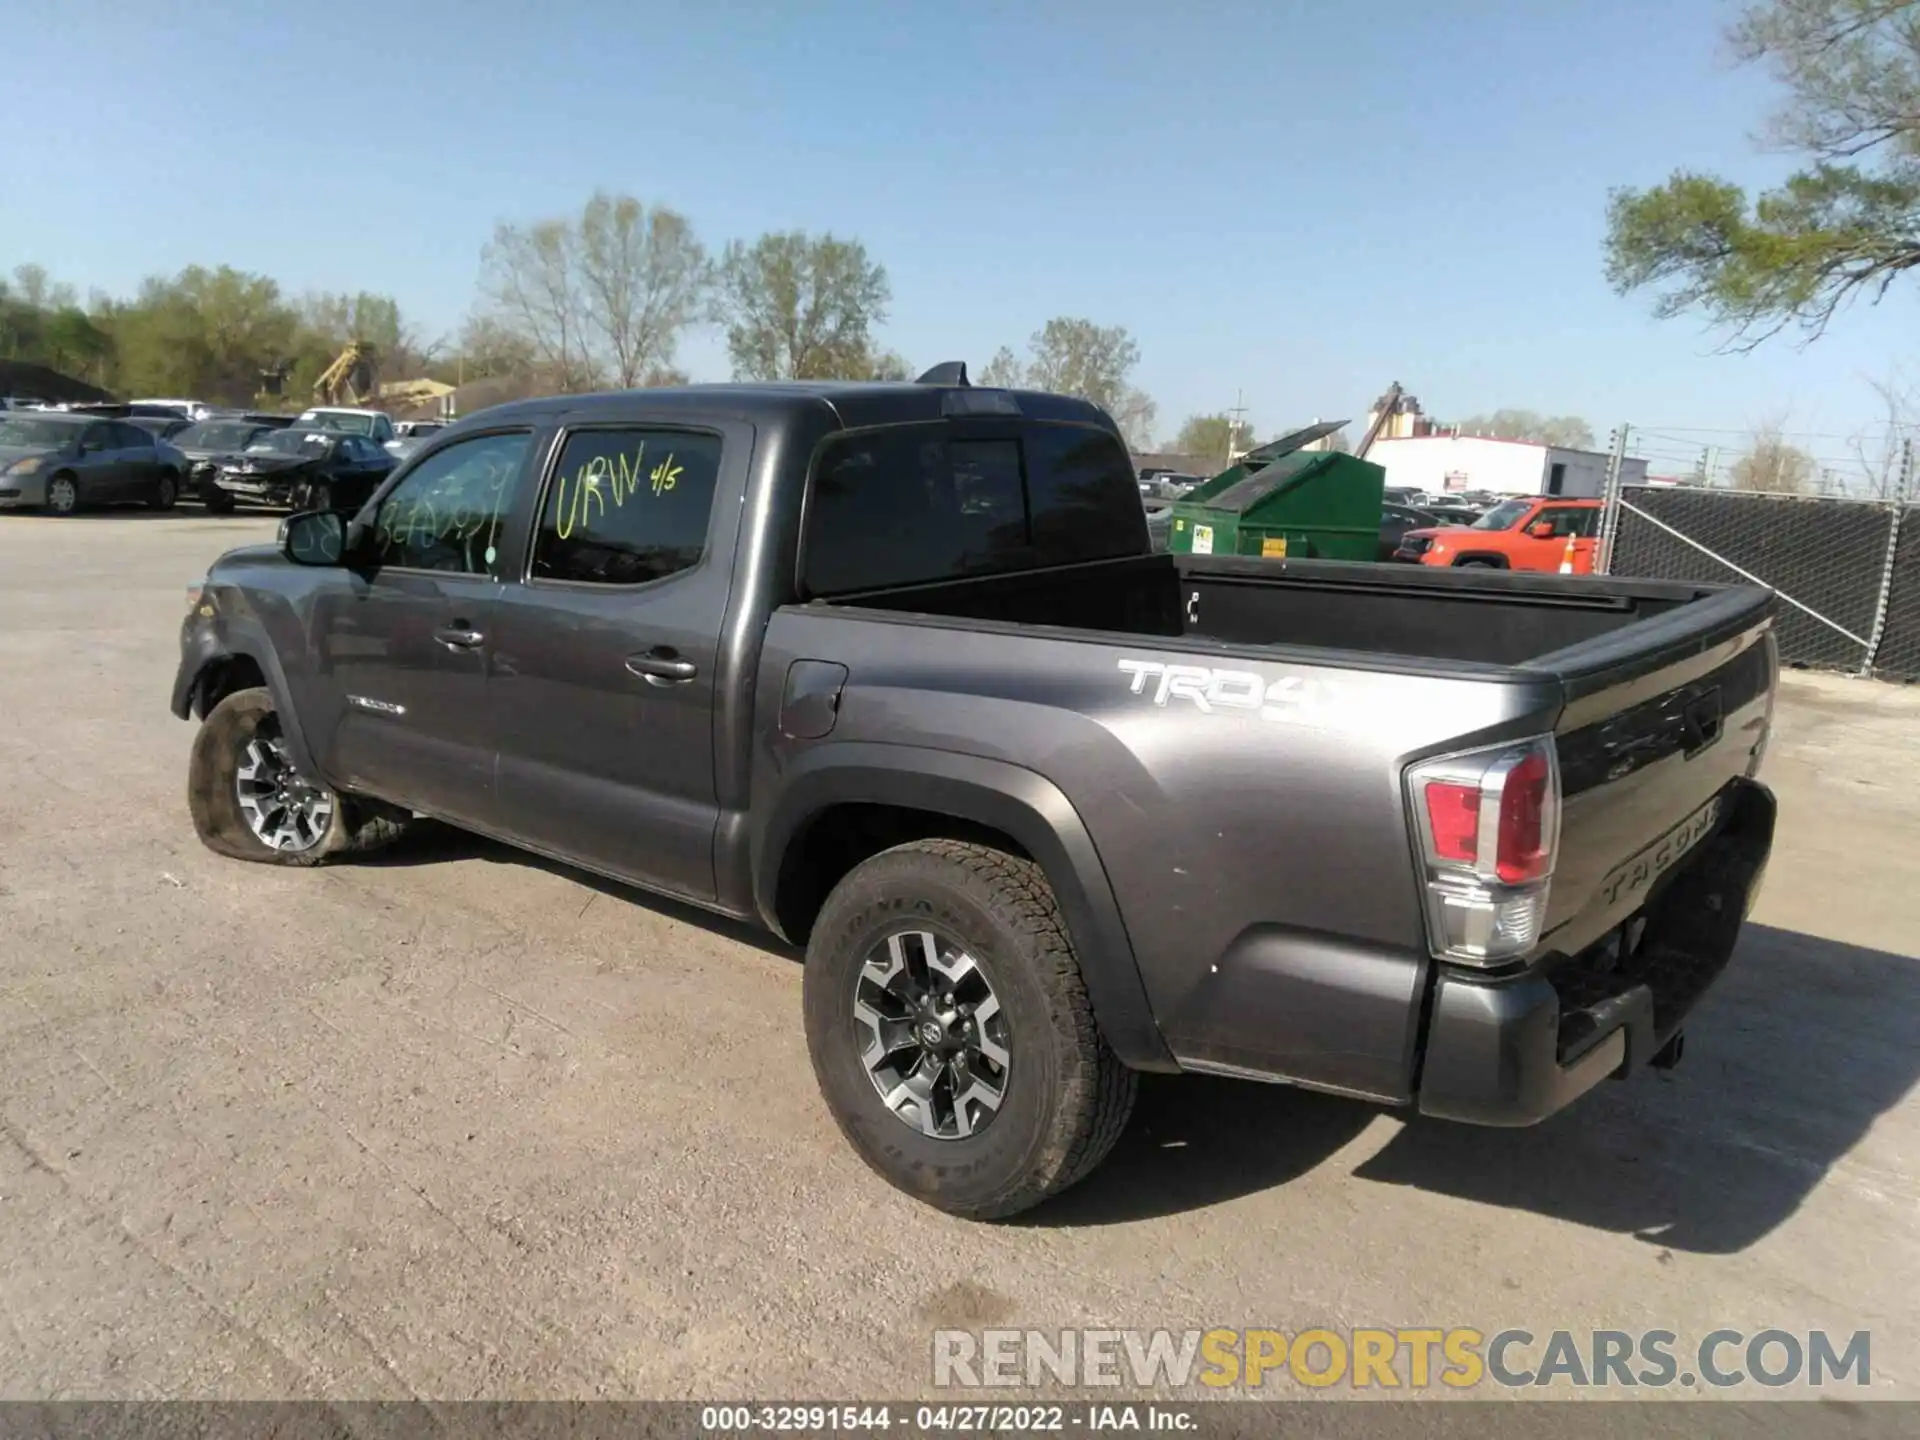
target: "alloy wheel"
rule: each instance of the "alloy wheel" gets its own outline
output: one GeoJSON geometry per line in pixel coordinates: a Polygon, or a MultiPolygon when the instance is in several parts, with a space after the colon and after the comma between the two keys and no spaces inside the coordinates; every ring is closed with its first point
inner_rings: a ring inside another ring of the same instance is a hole
{"type": "Polygon", "coordinates": [[[336,801],[329,790],[308,784],[295,772],[284,737],[262,726],[242,744],[235,783],[238,806],[253,836],[271,849],[291,853],[305,852],[319,843],[332,821],[336,801]]]}
{"type": "Polygon", "coordinates": [[[57,476],[48,483],[47,494],[48,508],[59,514],[70,514],[77,508],[78,494],[77,484],[71,477],[57,476]]]}
{"type": "Polygon", "coordinates": [[[1003,1103],[1010,1074],[1010,1035],[999,999],[982,965],[959,944],[927,930],[890,934],[870,952],[856,978],[853,1014],[855,1037],[867,1075],[886,1107],[904,1124],[934,1139],[959,1140],[979,1134],[993,1119],[1003,1103]]]}

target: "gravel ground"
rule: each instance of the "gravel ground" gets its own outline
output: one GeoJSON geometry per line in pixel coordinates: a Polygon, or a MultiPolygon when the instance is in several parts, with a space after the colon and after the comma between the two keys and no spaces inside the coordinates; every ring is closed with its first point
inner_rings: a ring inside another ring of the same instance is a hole
{"type": "Polygon", "coordinates": [[[854,1161],[817,1100],[802,1042],[796,957],[748,932],[453,832],[427,830],[376,863],[287,872],[218,860],[194,840],[182,796],[191,728],[166,713],[184,587],[225,547],[271,534],[268,519],[175,515],[0,519],[0,1395],[11,1397],[892,1397],[927,1393],[935,1327],[1428,1325],[1552,1329],[1872,1331],[1872,1396],[1920,1398],[1920,1225],[1920,961],[1920,693],[1830,677],[1789,676],[1767,772],[1784,805],[1769,886],[1733,968],[1694,1024],[1680,1068],[1604,1089],[1537,1130],[1488,1132],[1404,1119],[1343,1100],[1231,1081],[1152,1079],[1122,1147],[1090,1182],[1018,1224],[964,1226],[899,1197],[854,1161]]]}

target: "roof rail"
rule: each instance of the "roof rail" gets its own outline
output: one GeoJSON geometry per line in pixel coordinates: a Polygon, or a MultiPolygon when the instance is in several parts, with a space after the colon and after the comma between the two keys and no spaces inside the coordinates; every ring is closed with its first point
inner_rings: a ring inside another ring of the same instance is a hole
{"type": "Polygon", "coordinates": [[[952,361],[939,364],[929,369],[917,378],[917,384],[969,387],[971,383],[968,377],[965,363],[961,361],[952,361]]]}

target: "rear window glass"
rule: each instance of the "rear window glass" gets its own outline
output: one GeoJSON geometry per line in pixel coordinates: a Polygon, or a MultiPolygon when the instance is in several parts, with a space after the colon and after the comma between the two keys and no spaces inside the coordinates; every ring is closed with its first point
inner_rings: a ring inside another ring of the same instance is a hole
{"type": "Polygon", "coordinates": [[[825,596],[1002,571],[1143,554],[1148,546],[1135,474],[1125,450],[1109,432],[1087,426],[1029,424],[1016,436],[972,437],[945,423],[890,427],[829,440],[816,463],[809,499],[802,582],[807,595],[825,596]]]}

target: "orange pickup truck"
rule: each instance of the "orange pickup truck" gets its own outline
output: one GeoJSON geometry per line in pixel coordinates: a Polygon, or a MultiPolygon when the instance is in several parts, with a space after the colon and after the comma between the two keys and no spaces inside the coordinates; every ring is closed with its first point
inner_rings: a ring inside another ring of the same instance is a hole
{"type": "Polygon", "coordinates": [[[1558,573],[1568,560],[1571,541],[1571,573],[1592,574],[1602,502],[1598,500],[1566,500],[1549,497],[1518,497],[1500,503],[1471,525],[1413,529],[1403,534],[1393,558],[1397,561],[1436,566],[1481,567],[1558,573]]]}

